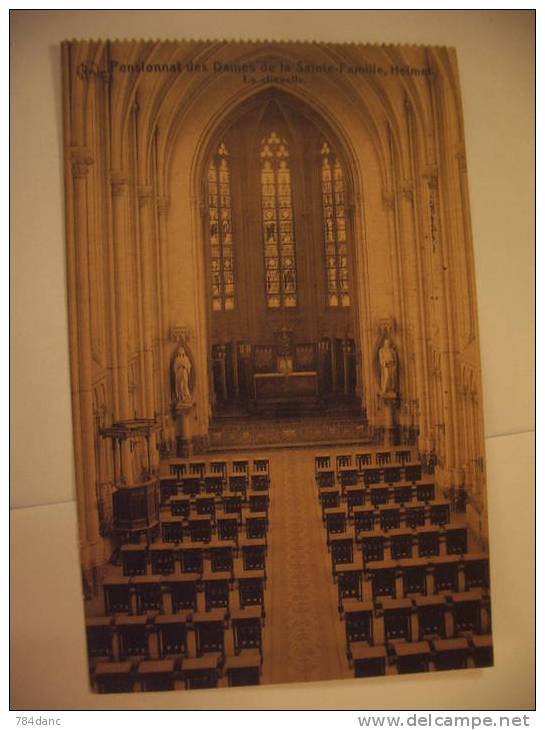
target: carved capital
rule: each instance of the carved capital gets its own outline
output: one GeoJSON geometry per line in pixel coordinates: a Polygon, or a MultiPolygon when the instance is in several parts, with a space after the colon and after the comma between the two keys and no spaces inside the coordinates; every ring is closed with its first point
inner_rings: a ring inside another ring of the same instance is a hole
{"type": "Polygon", "coordinates": [[[189,341],[191,333],[190,327],[186,325],[173,325],[170,330],[169,339],[173,342],[181,344],[185,344],[189,341]]]}
{"type": "Polygon", "coordinates": [[[393,210],[394,208],[394,196],[392,192],[390,191],[383,191],[382,198],[383,203],[384,207],[388,210],[393,210]]]}
{"type": "Polygon", "coordinates": [[[400,192],[403,198],[409,202],[413,203],[414,193],[414,185],[413,181],[404,181],[400,187],[400,192]]]}
{"type": "Polygon", "coordinates": [[[465,153],[464,151],[459,151],[455,156],[458,162],[459,170],[460,172],[465,173],[467,172],[466,158],[465,153]]]}
{"type": "Polygon", "coordinates": [[[93,163],[93,159],[85,148],[72,148],[71,153],[72,160],[71,158],[72,173],[74,178],[83,178],[87,177],[90,167],[93,163]]]}
{"type": "Polygon", "coordinates": [[[137,188],[138,203],[140,208],[150,205],[153,199],[153,189],[151,185],[139,185],[137,188]]]}
{"type": "Polygon", "coordinates": [[[166,196],[157,196],[156,199],[157,210],[160,215],[167,215],[169,211],[170,205],[170,199],[166,196]]]}
{"type": "Polygon", "coordinates": [[[122,196],[126,194],[128,190],[128,181],[126,177],[119,173],[111,173],[110,179],[111,183],[112,195],[116,197],[122,196]]]}

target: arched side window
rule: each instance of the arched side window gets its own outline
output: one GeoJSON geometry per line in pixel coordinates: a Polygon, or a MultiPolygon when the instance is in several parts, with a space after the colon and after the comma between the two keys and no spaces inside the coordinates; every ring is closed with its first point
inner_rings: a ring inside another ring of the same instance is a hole
{"type": "Polygon", "coordinates": [[[273,132],[261,141],[261,177],[262,211],[265,269],[265,290],[268,308],[293,307],[297,306],[297,281],[291,179],[289,163],[289,153],[286,141],[273,132]]]}
{"type": "Polygon", "coordinates": [[[212,306],[213,311],[233,310],[235,306],[234,257],[233,247],[230,177],[228,158],[228,151],[224,143],[221,143],[208,168],[208,201],[212,306]]]}
{"type": "Polygon", "coordinates": [[[341,164],[337,157],[332,152],[328,143],[324,141],[321,150],[321,178],[325,252],[326,258],[327,292],[327,304],[332,307],[350,307],[350,302],[345,207],[345,188],[343,172],[341,164]]]}

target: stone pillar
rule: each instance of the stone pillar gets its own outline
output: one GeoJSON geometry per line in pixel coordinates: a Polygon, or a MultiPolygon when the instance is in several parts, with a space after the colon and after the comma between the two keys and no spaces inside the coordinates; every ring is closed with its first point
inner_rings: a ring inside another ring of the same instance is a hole
{"type": "Polygon", "coordinates": [[[180,402],[175,404],[175,423],[176,445],[176,455],[179,457],[190,457],[193,453],[192,441],[191,416],[192,404],[180,402]]]}
{"type": "Polygon", "coordinates": [[[159,409],[161,414],[164,431],[168,432],[168,414],[170,399],[170,390],[169,377],[165,347],[168,340],[169,323],[168,318],[169,307],[168,292],[168,248],[167,222],[169,209],[169,199],[165,196],[158,196],[156,200],[158,239],[157,251],[158,255],[158,287],[160,320],[158,324],[159,332],[159,353],[161,392],[162,402],[159,409]]]}
{"type": "Polygon", "coordinates": [[[84,518],[80,528],[83,535],[82,546],[82,561],[85,580],[91,585],[93,581],[90,575],[94,566],[101,563],[103,556],[103,546],[99,531],[98,508],[96,497],[96,464],[95,459],[92,369],[93,362],[90,331],[89,250],[89,213],[87,203],[88,172],[93,161],[83,152],[79,150],[74,153],[72,162],[74,250],[75,276],[73,283],[75,290],[76,312],[75,331],[77,366],[77,381],[75,398],[79,411],[79,421],[75,424],[80,436],[75,442],[79,447],[79,470],[82,478],[77,480],[78,488],[78,502],[84,512],[79,515],[84,518]]]}
{"type": "MultiPolygon", "coordinates": [[[[128,182],[121,174],[112,174],[111,181],[112,203],[112,219],[114,263],[115,310],[117,322],[117,373],[113,373],[118,385],[119,411],[115,416],[115,420],[126,420],[132,417],[129,401],[128,362],[128,345],[127,341],[128,331],[127,286],[127,271],[128,265],[126,253],[126,239],[128,223],[128,182]]],[[[133,478],[132,467],[128,442],[124,442],[121,446],[123,458],[125,480],[130,484],[133,478]]]]}

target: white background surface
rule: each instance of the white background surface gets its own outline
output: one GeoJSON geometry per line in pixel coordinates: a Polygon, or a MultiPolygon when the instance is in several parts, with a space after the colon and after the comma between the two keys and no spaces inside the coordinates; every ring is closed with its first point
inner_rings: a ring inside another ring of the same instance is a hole
{"type": "Polygon", "coordinates": [[[11,45],[12,81],[12,295],[12,453],[11,457],[12,551],[12,704],[20,708],[147,707],[324,707],[427,708],[432,707],[531,708],[533,701],[533,393],[534,101],[533,15],[527,11],[15,11],[12,16],[11,45]],[[467,161],[477,279],[487,450],[496,667],[488,670],[359,682],[342,682],[165,695],[132,695],[125,699],[88,694],[76,538],[66,303],[60,40],[74,37],[230,38],[443,44],[457,48],[465,120],[467,161]]]}

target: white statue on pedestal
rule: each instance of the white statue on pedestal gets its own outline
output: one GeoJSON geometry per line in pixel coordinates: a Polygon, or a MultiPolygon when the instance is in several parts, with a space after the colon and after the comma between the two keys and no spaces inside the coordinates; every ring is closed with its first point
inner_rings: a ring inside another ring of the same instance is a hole
{"type": "Polygon", "coordinates": [[[398,365],[397,354],[395,349],[389,338],[386,338],[382,346],[379,350],[380,380],[380,392],[382,396],[389,397],[395,397],[397,394],[397,373],[398,365]]]}
{"type": "Polygon", "coordinates": [[[192,366],[191,361],[183,345],[180,345],[173,362],[174,386],[174,396],[176,401],[186,403],[191,401],[190,379],[192,366]]]}

